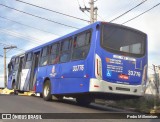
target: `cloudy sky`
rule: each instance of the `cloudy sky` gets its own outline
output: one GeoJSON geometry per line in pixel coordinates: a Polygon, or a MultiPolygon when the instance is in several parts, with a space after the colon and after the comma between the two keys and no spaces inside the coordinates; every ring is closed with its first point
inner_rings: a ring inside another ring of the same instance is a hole
{"type": "MultiPolygon", "coordinates": [[[[54,21],[61,23],[78,28],[82,28],[90,23],[84,21],[75,19],[48,11],[28,5],[18,1],[14,0],[0,0],[0,55],[4,56],[3,55],[3,47],[10,45],[15,45],[19,48],[10,50],[7,53],[7,64],[9,61],[11,56],[18,54],[24,51],[36,46],[54,39],[76,30],[75,28],[71,28],[51,22],[34,17],[8,8],[6,7],[11,7],[28,13],[48,19],[54,21]]],[[[159,26],[160,24],[160,5],[150,11],[135,19],[125,24],[127,26],[132,27],[147,33],[149,45],[148,49],[149,55],[149,67],[153,64],[159,65],[160,63],[160,30],[159,26]]],[[[89,7],[89,0],[21,0],[29,3],[39,6],[59,12],[80,18],[90,21],[88,12],[83,13],[79,9],[78,1],[81,7],[85,6],[89,7]]],[[[108,22],[130,9],[134,7],[140,3],[145,0],[97,0],[95,4],[98,8],[98,21],[106,21],[108,22]]],[[[160,2],[160,0],[148,0],[135,9],[131,11],[127,14],[113,22],[115,23],[121,24],[124,22],[138,15],[151,8],[160,2]]],[[[3,79],[3,57],[0,56],[0,86],[2,85],[3,79]]]]}

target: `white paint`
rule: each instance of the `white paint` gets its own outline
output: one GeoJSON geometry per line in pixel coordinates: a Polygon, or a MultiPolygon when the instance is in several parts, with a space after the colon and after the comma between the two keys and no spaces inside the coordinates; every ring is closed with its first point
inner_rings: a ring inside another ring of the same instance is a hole
{"type": "Polygon", "coordinates": [[[136,59],[134,58],[124,56],[114,55],[113,54],[113,58],[117,58],[118,59],[131,61],[136,61],[136,59]]]}
{"type": "Polygon", "coordinates": [[[54,67],[53,65],[52,70],[50,74],[50,77],[55,77],[57,73],[56,72],[55,65],[54,67]]]}
{"type": "Polygon", "coordinates": [[[141,85],[128,85],[120,84],[112,83],[102,80],[100,80],[92,78],[91,80],[90,78],[90,84],[89,91],[92,92],[97,92],[110,93],[121,94],[128,95],[143,96],[144,94],[143,86],[141,85]],[[116,87],[125,88],[130,89],[130,91],[128,91],[116,90],[116,87]],[[109,86],[111,86],[113,90],[111,90],[110,91],[109,86]],[[94,87],[94,85],[100,86],[98,87],[94,87]],[[137,92],[134,92],[135,89],[137,89],[137,92]]]}
{"type": "Polygon", "coordinates": [[[77,66],[73,66],[73,72],[83,71],[84,69],[84,65],[75,65],[77,66]]]}
{"type": "Polygon", "coordinates": [[[128,75],[131,76],[141,77],[141,72],[134,71],[130,70],[128,70],[128,75]]]}
{"type": "Polygon", "coordinates": [[[20,90],[23,90],[25,82],[27,78],[28,72],[29,74],[29,69],[23,69],[21,75],[21,79],[20,90]]]}

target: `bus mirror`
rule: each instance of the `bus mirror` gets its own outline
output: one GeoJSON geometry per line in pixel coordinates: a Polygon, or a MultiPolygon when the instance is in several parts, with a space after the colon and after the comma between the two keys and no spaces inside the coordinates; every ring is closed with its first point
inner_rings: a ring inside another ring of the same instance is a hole
{"type": "Polygon", "coordinates": [[[8,65],[8,69],[10,66],[10,62],[8,65]]]}

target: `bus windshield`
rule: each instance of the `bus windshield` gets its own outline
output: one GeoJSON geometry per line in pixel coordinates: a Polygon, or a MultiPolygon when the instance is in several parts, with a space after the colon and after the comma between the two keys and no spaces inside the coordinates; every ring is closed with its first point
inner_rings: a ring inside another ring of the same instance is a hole
{"type": "Polygon", "coordinates": [[[146,35],[138,31],[127,28],[120,26],[118,26],[110,24],[107,24],[102,26],[102,37],[101,44],[103,48],[110,52],[116,53],[123,54],[130,56],[137,56],[139,57],[144,55],[145,51],[145,43],[146,35]]]}

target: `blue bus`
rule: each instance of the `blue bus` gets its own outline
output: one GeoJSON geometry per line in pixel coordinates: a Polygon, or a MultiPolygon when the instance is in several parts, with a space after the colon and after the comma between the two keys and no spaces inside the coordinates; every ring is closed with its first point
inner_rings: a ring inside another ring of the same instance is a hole
{"type": "Polygon", "coordinates": [[[22,54],[18,55],[12,57],[10,62],[8,65],[8,81],[7,86],[9,89],[13,89],[17,92],[31,91],[35,91],[35,93],[40,93],[44,100],[48,101],[51,100],[52,96],[53,95],[60,99],[64,96],[76,98],[76,101],[80,104],[90,104],[95,98],[106,99],[122,99],[134,97],[140,97],[144,95],[146,82],[147,78],[147,65],[148,61],[147,42],[147,35],[141,31],[128,27],[121,25],[111,23],[103,22],[97,22],[64,36],[39,46],[29,50],[22,54]]]}

